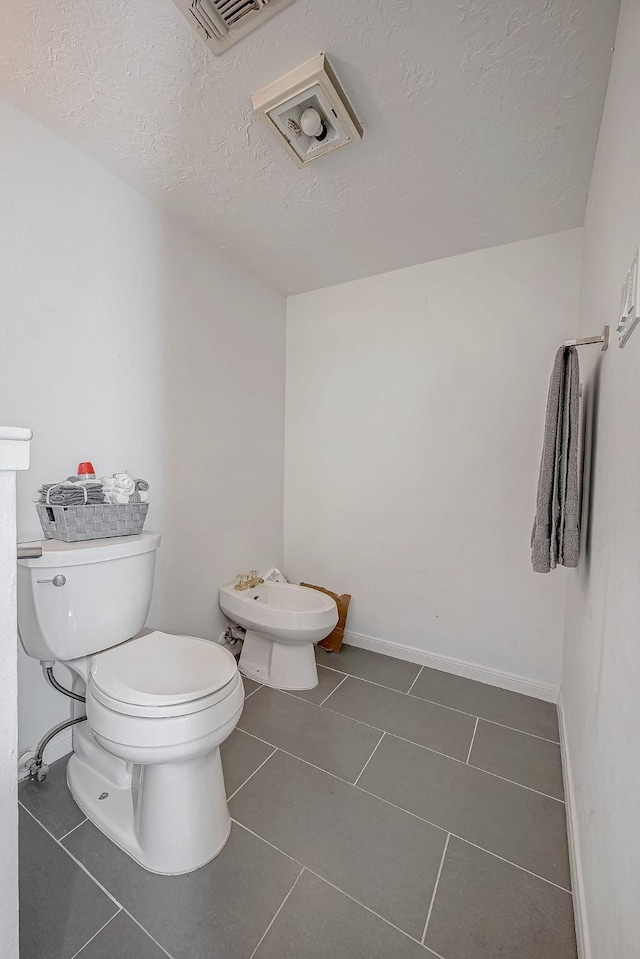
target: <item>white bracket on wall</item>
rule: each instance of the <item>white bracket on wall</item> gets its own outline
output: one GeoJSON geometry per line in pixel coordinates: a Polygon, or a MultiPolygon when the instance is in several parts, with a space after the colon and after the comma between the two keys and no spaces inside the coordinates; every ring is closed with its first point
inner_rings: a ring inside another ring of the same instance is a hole
{"type": "Polygon", "coordinates": [[[620,318],[616,329],[619,334],[619,349],[624,347],[640,319],[640,314],[638,310],[638,265],[639,251],[637,251],[628,273],[622,291],[622,300],[620,318]]]}

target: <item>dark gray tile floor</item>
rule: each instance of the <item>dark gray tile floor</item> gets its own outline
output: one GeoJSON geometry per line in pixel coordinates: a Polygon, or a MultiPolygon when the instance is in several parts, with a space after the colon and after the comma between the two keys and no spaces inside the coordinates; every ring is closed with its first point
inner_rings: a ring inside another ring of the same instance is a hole
{"type": "Polygon", "coordinates": [[[246,704],[239,725],[221,749],[234,826],[228,844],[214,861],[187,876],[161,877],[144,871],[88,822],[71,799],[65,780],[66,759],[54,764],[44,784],[21,783],[21,959],[336,959],[496,959],[576,959],[556,707],[527,697],[349,646],[339,655],[318,651],[320,685],[314,690],[288,695],[246,680],[246,704]]]}

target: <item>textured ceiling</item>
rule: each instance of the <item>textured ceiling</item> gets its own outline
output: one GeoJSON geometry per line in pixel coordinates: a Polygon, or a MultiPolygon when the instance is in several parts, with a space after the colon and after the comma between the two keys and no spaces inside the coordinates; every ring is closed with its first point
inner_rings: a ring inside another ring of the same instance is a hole
{"type": "Polygon", "coordinates": [[[184,217],[216,244],[288,294],[466,251],[581,225],[608,73],[619,0],[299,0],[221,57],[211,55],[170,0],[1,0],[3,15],[0,36],[0,93],[87,152],[143,192],[184,217]],[[321,50],[326,50],[364,125],[366,138],[299,170],[253,114],[249,95],[321,50]]]}

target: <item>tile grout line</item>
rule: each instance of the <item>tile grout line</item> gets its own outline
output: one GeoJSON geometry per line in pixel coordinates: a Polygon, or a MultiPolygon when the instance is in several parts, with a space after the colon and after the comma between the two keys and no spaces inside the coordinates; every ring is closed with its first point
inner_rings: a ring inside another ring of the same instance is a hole
{"type": "MultiPolygon", "coordinates": [[[[232,822],[272,848],[279,853],[300,866],[302,870],[309,873],[335,890],[339,893],[365,910],[413,942],[418,945],[423,945],[420,941],[368,906],[326,878],[279,848],[239,821],[233,819],[232,822]]],[[[425,950],[431,953],[439,959],[443,958],[428,947],[424,946],[425,950]]]]}
{"type": "MultiPolygon", "coordinates": [[[[129,911],[116,898],[106,887],[102,885],[84,864],[74,856],[68,848],[50,832],[24,804],[19,799],[18,803],[24,810],[65,853],[89,878],[118,908],[116,912],[111,918],[114,918],[120,910],[125,913],[158,947],[170,959],[174,959],[167,951],[129,911]]],[[[88,818],[81,825],[83,825],[90,821],[88,818]]]]}
{"type": "Polygon", "coordinates": [[[572,890],[542,876],[528,869],[527,868],[483,847],[464,837],[452,832],[451,835],[458,840],[476,848],[481,851],[486,853],[497,859],[522,871],[533,877],[538,879],[571,896],[573,896],[572,890]]]}
{"type": "Polygon", "coordinates": [[[74,953],[71,959],[76,959],[81,953],[109,924],[114,919],[121,914],[122,910],[121,909],[113,915],[84,943],[76,953],[74,953]]]}
{"type": "MultiPolygon", "coordinates": [[[[317,663],[325,669],[342,674],[347,678],[358,680],[362,682],[396,692],[402,695],[408,695],[408,692],[400,689],[353,674],[347,673],[343,673],[343,671],[333,667],[327,666],[317,663]]],[[[443,706],[443,708],[451,709],[452,711],[463,712],[452,707],[443,706]]],[[[412,694],[413,698],[421,698],[412,694]]],[[[433,703],[437,706],[442,704],[433,703]]],[[[415,666],[419,664],[411,664],[415,666]]]]}
{"type": "MultiPolygon", "coordinates": [[[[487,775],[560,803],[564,805],[565,801],[556,797],[509,779],[491,771],[468,763],[463,760],[440,751],[379,728],[359,720],[354,719],[327,707],[327,711],[389,736],[445,758],[477,770],[487,775]]],[[[267,745],[274,747],[274,744],[257,736],[238,725],[238,729],[245,734],[267,745]]],[[[301,758],[279,746],[275,746],[281,751],[303,762],[308,762],[309,765],[316,765],[301,758]]],[[[330,775],[336,775],[321,767],[315,766],[330,775]]],[[[308,703],[308,705],[315,706],[316,704],[308,703]]],[[[336,778],[343,778],[338,776],[336,778]]]]}
{"type": "Polygon", "coordinates": [[[418,820],[443,832],[449,832],[451,836],[476,848],[483,852],[532,876],[559,889],[564,892],[573,895],[572,890],[542,876],[519,864],[507,859],[492,851],[432,821],[426,819],[367,790],[362,787],[358,786],[357,789],[368,795],[381,801],[418,820]]]}
{"type": "MultiPolygon", "coordinates": [[[[272,751],[260,764],[241,784],[232,794],[227,797],[227,803],[241,790],[245,784],[260,770],[277,751],[278,747],[273,747],[272,751]]],[[[264,743],[267,745],[272,745],[268,744],[264,743]]]]}
{"type": "Polygon", "coordinates": [[[139,927],[142,931],[169,959],[174,959],[171,955],[148,931],[137,918],[130,913],[125,907],[122,907],[122,911],[139,927]]]}
{"type": "Polygon", "coordinates": [[[479,722],[479,718],[477,716],[474,728],[469,749],[467,754],[466,763],[468,765],[478,727],[479,722]]]}
{"type": "Polygon", "coordinates": [[[60,840],[56,839],[43,823],[19,800],[19,804],[25,811],[45,832],[83,871],[119,909],[123,909],[122,905],[93,875],[62,843],[60,840]]]}
{"type": "Polygon", "coordinates": [[[364,766],[358,775],[356,779],[353,784],[356,788],[359,780],[365,771],[371,760],[375,754],[383,739],[386,733],[383,731],[371,754],[367,760],[364,766]]]}
{"type": "Polygon", "coordinates": [[[345,674],[343,678],[340,681],[322,701],[322,702],[317,705],[323,706],[327,701],[340,687],[349,677],[345,674]]]}
{"type": "MultiPolygon", "coordinates": [[[[561,891],[568,892],[571,896],[571,891],[561,886],[554,882],[532,872],[524,867],[512,862],[469,840],[452,833],[444,828],[421,817],[397,805],[358,786],[357,783],[377,750],[385,735],[389,735],[393,737],[419,747],[438,754],[453,761],[462,762],[462,761],[418,743],[414,743],[410,740],[404,739],[404,737],[397,736],[384,730],[380,730],[376,727],[371,726],[372,729],[376,729],[382,733],[379,740],[367,762],[356,779],[355,783],[351,783],[332,773],[284,750],[279,750],[284,753],[314,768],[348,784],[352,785],[360,791],[414,818],[442,831],[447,832],[447,836],[438,874],[432,897],[428,915],[423,934],[423,939],[420,944],[424,950],[434,956],[439,955],[424,945],[424,940],[432,911],[446,853],[451,835],[468,844],[516,868],[557,888],[561,891]]],[[[147,931],[138,920],[134,917],[102,886],[82,863],[77,860],[67,848],[62,845],[62,841],[72,832],[89,820],[86,819],[79,823],[58,839],[52,835],[49,831],[23,803],[20,803],[25,811],[29,814],[54,841],[60,845],[69,856],[90,878],[107,896],[115,904],[119,907],[118,911],[92,936],[92,939],[96,937],[106,925],[122,911],[156,944],[161,951],[171,959],[170,955],[147,931]]],[[[265,843],[300,866],[301,870],[284,900],[252,954],[253,957],[266,936],[273,923],[299,880],[306,869],[310,873],[334,888],[340,893],[346,897],[352,900],[366,910],[376,916],[382,921],[396,929],[403,935],[417,943],[418,941],[386,919],[336,886],[296,860],[280,849],[240,823],[234,820],[237,825],[251,833],[261,841],[265,843]]],[[[406,693],[388,686],[345,673],[343,675],[336,687],[318,705],[323,706],[335,691],[349,678],[358,679],[363,682],[386,689],[393,692],[397,692],[403,695],[408,695],[420,701],[429,702],[444,709],[457,712],[463,715],[473,716],[467,713],[463,710],[459,710],[441,703],[437,703],[412,694],[412,690],[417,680],[425,667],[421,667],[410,688],[406,693]]],[[[471,743],[467,757],[466,764],[482,772],[518,786],[546,797],[561,802],[557,797],[550,796],[532,788],[497,775],[487,770],[483,770],[479,767],[471,765],[469,761],[479,722],[480,717],[472,716],[475,720],[475,724],[471,743]]],[[[238,788],[230,795],[229,800],[241,789],[278,750],[279,748],[270,743],[242,730],[246,734],[260,742],[262,742],[272,747],[272,751],[269,755],[238,788]]],[[[483,721],[512,730],[520,734],[558,745],[557,741],[546,738],[515,727],[484,718],[483,721]]],[[[323,666],[321,667],[337,673],[341,673],[341,671],[330,667],[323,666]]],[[[259,686],[246,696],[246,700],[262,687],[259,686]]],[[[81,952],[91,940],[90,940],[78,951],[81,952]]],[[[363,723],[362,725],[369,726],[369,724],[363,723]]],[[[328,706],[328,711],[333,712],[328,706]]]]}
{"type": "Polygon", "coordinates": [[[83,824],[88,821],[88,817],[85,817],[81,822],[77,824],[61,836],[57,841],[60,842],[83,824]]]}
{"type": "MultiPolygon", "coordinates": [[[[466,761],[442,752],[436,749],[414,741],[407,738],[372,725],[361,720],[354,720],[353,718],[326,707],[328,711],[381,732],[385,733],[389,736],[440,756],[463,765],[467,765],[466,761]]],[[[564,798],[563,800],[529,786],[516,782],[484,768],[469,763],[470,767],[502,781],[507,782],[531,792],[533,792],[552,800],[565,804],[564,798]]]]}
{"type": "MultiPolygon", "coordinates": [[[[334,888],[370,913],[376,916],[382,921],[396,930],[406,937],[415,942],[427,951],[440,959],[439,955],[398,927],[389,920],[380,915],[370,908],[337,886],[307,867],[275,845],[237,820],[231,819],[234,823],[260,840],[301,867],[301,871],[296,880],[296,883],[305,869],[313,875],[334,888]]],[[[44,831],[54,842],[61,847],[71,860],[75,862],[88,876],[105,894],[118,908],[111,918],[114,918],[121,911],[125,913],[148,937],[169,959],[173,959],[167,951],[145,928],[116,898],[98,881],[80,861],[75,858],[71,852],[45,828],[30,810],[28,810],[21,801],[19,804],[25,811],[44,831]]],[[[571,895],[571,891],[559,886],[555,883],[527,870],[523,867],[509,861],[470,841],[458,836],[454,833],[448,833],[448,837],[452,835],[457,838],[500,860],[519,869],[524,872],[529,874],[571,895]]],[[[355,787],[363,792],[383,802],[388,805],[392,806],[420,821],[424,822],[442,831],[447,831],[441,827],[422,818],[389,802],[381,797],[376,797],[373,793],[369,793],[361,787],[355,787]]],[[[338,780],[340,777],[333,776],[338,780]]],[[[292,885],[290,892],[294,889],[292,885]]],[[[308,762],[307,765],[314,765],[308,762]]],[[[324,769],[319,771],[327,772],[324,769]]],[[[328,775],[334,775],[328,772],[328,775]]],[[[303,759],[299,761],[305,762],[303,759]]],[[[277,748],[273,751],[278,751],[277,748]]],[[[349,783],[347,785],[353,785],[349,783]]],[[[85,825],[83,823],[79,825],[85,825]]],[[[285,904],[283,903],[281,907],[285,904]]]]}
{"type": "Polygon", "coordinates": [[[422,945],[425,945],[425,941],[427,930],[432,913],[437,892],[449,843],[451,837],[451,833],[448,833],[445,842],[444,847],[437,874],[430,902],[421,940],[422,945]]]}
{"type": "Polygon", "coordinates": [[[446,959],[442,955],[436,952],[429,947],[423,944],[422,943],[422,947],[429,953],[437,959],[446,959]]]}
{"type": "MultiPolygon", "coordinates": [[[[518,869],[573,896],[572,890],[563,886],[495,853],[488,849],[436,823],[418,815],[360,786],[356,786],[352,783],[328,771],[277,746],[276,750],[294,759],[346,784],[411,817],[443,832],[450,832],[452,836],[518,869]]],[[[297,862],[294,857],[290,856],[277,846],[272,847],[297,862]]],[[[257,833],[253,834],[268,844],[273,845],[257,833]]],[[[239,825],[251,832],[243,823],[233,819],[239,825]]],[[[254,738],[259,739],[252,734],[246,733],[254,738]]],[[[310,871],[309,867],[305,867],[310,871]]]]}
{"type": "Polygon", "coordinates": [[[310,869],[294,857],[275,845],[270,841],[261,836],[245,824],[231,817],[232,823],[238,826],[264,843],[274,850],[301,867],[306,869],[311,873],[310,869]]]}
{"type": "Polygon", "coordinates": [[[398,926],[378,913],[370,907],[366,905],[324,877],[310,869],[309,867],[304,867],[307,871],[323,882],[385,923],[410,940],[418,945],[422,945],[420,941],[398,926]]]}
{"type": "Polygon", "coordinates": [[[458,759],[457,758],[428,746],[419,743],[375,726],[362,720],[355,720],[351,717],[345,715],[327,707],[327,711],[365,726],[376,731],[385,733],[391,737],[444,757],[453,761],[465,763],[458,759]]]}
{"type": "Polygon", "coordinates": [[[245,701],[253,695],[262,688],[262,685],[259,685],[249,693],[244,696],[244,701],[245,701]]]}
{"type": "Polygon", "coordinates": [[[483,723],[491,723],[492,726],[500,726],[501,729],[510,729],[512,733],[520,733],[521,736],[531,736],[532,739],[540,739],[544,743],[549,743],[560,748],[560,739],[551,739],[547,736],[539,736],[538,733],[530,733],[528,729],[520,729],[516,726],[509,726],[505,723],[499,723],[497,719],[489,719],[485,716],[479,716],[483,723]]]}
{"type": "Polygon", "coordinates": [[[478,717],[484,722],[514,731],[522,735],[537,739],[542,741],[547,742],[559,747],[560,745],[559,740],[555,740],[544,737],[519,728],[482,717],[478,717]]]}
{"type": "MultiPolygon", "coordinates": [[[[294,886],[301,877],[303,872],[306,870],[320,880],[333,888],[338,892],[384,922],[385,924],[390,926],[404,936],[424,948],[426,952],[436,957],[436,959],[444,959],[441,956],[425,946],[404,930],[397,926],[392,922],[381,915],[340,888],[293,857],[242,823],[232,818],[232,822],[261,841],[272,848],[276,851],[301,867],[301,871],[282,904],[278,912],[282,909],[286,900],[293,890],[294,886]]],[[[60,840],[56,839],[42,823],[37,818],[30,810],[26,808],[22,802],[18,803],[24,810],[43,830],[65,853],[94,883],[118,908],[111,918],[92,936],[92,939],[96,937],[109,922],[121,913],[127,915],[142,931],[169,959],[174,959],[171,955],[149,932],[135,916],[130,913],[128,909],[121,904],[93,875],[85,865],[81,862],[63,845],[61,840],[64,836],[60,840]]],[[[396,806],[388,801],[369,793],[365,790],[360,790],[363,792],[405,813],[438,829],[442,829],[440,827],[421,819],[413,814],[396,806]]],[[[263,940],[277,915],[277,912],[269,926],[256,948],[256,950],[263,940]]],[[[273,754],[279,750],[276,746],[273,751],[261,765],[264,765],[273,754]]],[[[87,818],[81,823],[77,825],[74,829],[79,828],[77,827],[91,821],[87,818]]],[[[85,948],[91,940],[89,940],[82,946],[80,951],[85,948]]],[[[320,771],[325,772],[325,770],[320,770],[320,767],[315,767],[320,771]]],[[[255,951],[249,959],[253,959],[255,951]]],[[[333,776],[339,780],[340,777],[333,776]]],[[[309,766],[314,764],[307,763],[309,766]]],[[[255,769],[254,773],[259,771],[255,769]]],[[[334,775],[328,772],[328,775],[334,775]]],[[[481,846],[476,848],[482,849],[481,846]]],[[[303,759],[299,761],[305,762],[303,759]]],[[[340,780],[345,782],[347,780],[340,780]]]]}
{"type": "MultiPolygon", "coordinates": [[[[497,854],[488,849],[433,822],[425,819],[360,787],[355,787],[360,791],[410,816],[415,819],[451,836],[456,839],[473,847],[535,878],[548,884],[573,897],[572,890],[567,888],[497,854]]],[[[244,829],[286,857],[300,865],[304,865],[295,858],[238,820],[232,818],[232,822],[244,829]]],[[[307,870],[329,884],[333,885],[329,880],[313,871],[309,866],[304,866],[307,870]]],[[[338,887],[333,887],[358,902],[360,902],[338,887]]],[[[373,912],[370,908],[361,903],[359,904],[373,912]]],[[[389,924],[394,925],[390,921],[385,919],[389,924]]]]}
{"type": "MultiPolygon", "coordinates": [[[[489,719],[484,716],[477,717],[476,714],[439,702],[421,697],[414,693],[405,693],[412,698],[438,706],[444,709],[474,718],[480,718],[482,721],[505,728],[523,735],[542,740],[553,744],[559,746],[559,740],[555,740],[536,734],[524,729],[489,719]]],[[[498,689],[502,689],[502,687],[494,687],[498,689]]],[[[546,702],[542,700],[536,700],[540,702],[546,702]]],[[[362,681],[368,682],[366,679],[362,681]]]]}
{"type": "MultiPolygon", "coordinates": [[[[346,673],[344,677],[350,678],[399,693],[402,695],[406,695],[410,696],[421,701],[427,702],[445,709],[475,718],[476,714],[439,702],[425,698],[409,691],[398,690],[397,688],[388,686],[356,675],[346,673]]],[[[488,722],[537,739],[552,743],[559,746],[559,740],[550,739],[523,729],[480,716],[479,718],[486,722],[488,722]]],[[[342,673],[342,671],[335,668],[321,664],[323,668],[332,671],[342,673]]],[[[526,697],[533,699],[537,702],[548,702],[545,700],[538,700],[533,697],[526,697]]],[[[502,690],[504,687],[489,687],[502,690]]],[[[428,667],[422,666],[421,671],[428,667]]],[[[414,682],[410,689],[412,689],[415,683],[415,679],[414,682]]],[[[511,690],[504,690],[510,693],[511,690]]],[[[480,684],[484,686],[490,684],[480,684]]],[[[527,695],[525,694],[515,694],[518,695],[527,695]]],[[[446,674],[450,676],[455,674],[446,674]]]]}
{"type": "Polygon", "coordinates": [[[559,803],[566,806],[565,800],[547,793],[541,791],[534,788],[503,777],[498,774],[469,762],[465,764],[471,768],[500,780],[522,788],[528,791],[559,803]]]}
{"type": "Polygon", "coordinates": [[[408,691],[407,689],[406,695],[410,695],[415,685],[423,671],[425,667],[421,666],[418,672],[409,689],[408,691]]]}
{"type": "MultiPolygon", "coordinates": [[[[275,747],[275,751],[281,752],[290,757],[322,772],[348,785],[353,786],[354,784],[348,780],[319,766],[307,760],[301,758],[281,747],[275,747]]],[[[273,746],[273,744],[261,739],[254,734],[242,730],[247,735],[268,746],[273,746]]],[[[360,789],[363,787],[358,787],[356,788],[360,789]]]]}
{"type": "Polygon", "coordinates": [[[283,901],[272,918],[263,934],[256,945],[249,957],[249,959],[253,959],[277,918],[293,891],[295,887],[305,871],[305,867],[303,865],[301,869],[285,897],[283,901]]]}

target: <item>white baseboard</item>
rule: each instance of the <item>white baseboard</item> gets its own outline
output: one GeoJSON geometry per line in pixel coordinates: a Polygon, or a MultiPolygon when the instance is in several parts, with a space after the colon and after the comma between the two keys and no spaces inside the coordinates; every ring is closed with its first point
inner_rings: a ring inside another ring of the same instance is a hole
{"type": "Polygon", "coordinates": [[[569,750],[561,694],[558,701],[559,724],[566,813],[571,877],[578,955],[578,959],[591,959],[592,955],[588,931],[584,885],[577,819],[576,800],[572,772],[571,759],[569,750]]]}
{"type": "Polygon", "coordinates": [[[44,755],[44,759],[47,764],[50,764],[66,755],[72,751],[72,729],[71,728],[61,733],[51,741],[45,750],[44,755]]]}
{"type": "Polygon", "coordinates": [[[520,693],[553,703],[558,702],[559,686],[538,681],[507,672],[433,653],[414,647],[346,630],[344,638],[345,643],[400,659],[520,693]]]}

